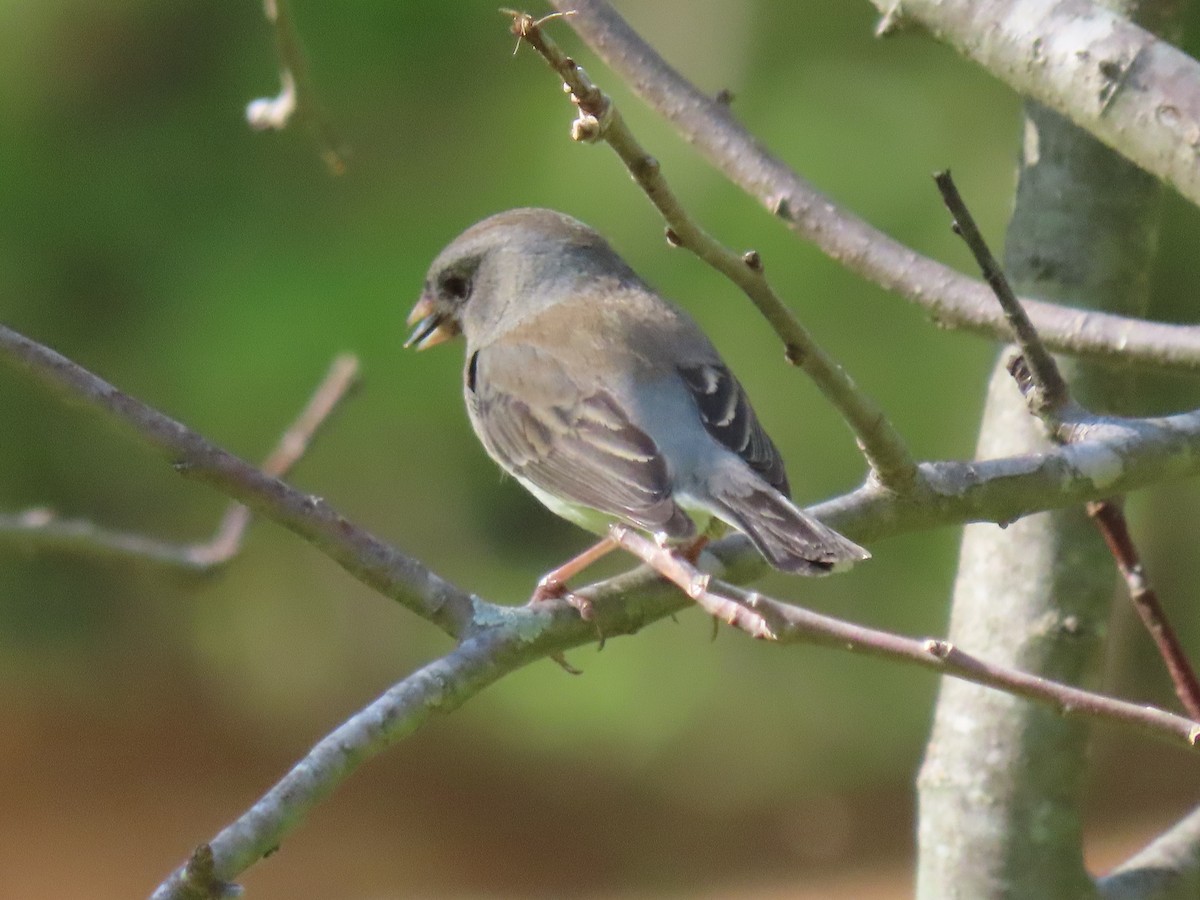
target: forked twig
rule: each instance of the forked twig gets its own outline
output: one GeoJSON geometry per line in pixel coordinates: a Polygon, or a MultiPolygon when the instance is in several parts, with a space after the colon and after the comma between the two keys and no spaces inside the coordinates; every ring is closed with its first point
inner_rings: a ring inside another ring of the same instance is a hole
{"type": "MultiPolygon", "coordinates": [[[[239,553],[252,513],[245,505],[236,502],[229,505],[212,537],[206,542],[178,544],[142,535],[108,529],[86,520],[59,518],[52,510],[42,507],[11,514],[0,514],[0,542],[10,542],[39,549],[51,549],[172,566],[205,574],[227,563],[239,553]]],[[[283,477],[305,453],[319,430],[339,404],[358,382],[359,364],[355,356],[346,354],[336,358],[302,412],[281,437],[279,443],[260,467],[266,475],[283,477]]]]}
{"type": "Polygon", "coordinates": [[[0,364],[10,365],[74,403],[93,409],[151,450],[168,459],[179,474],[211,486],[273,520],[307,540],[365,584],[396,601],[455,637],[469,628],[474,612],[473,597],[441,578],[413,558],[346,519],[323,498],[299,490],[230,453],[188,427],[126,393],[58,353],[0,324],[0,364]]]}

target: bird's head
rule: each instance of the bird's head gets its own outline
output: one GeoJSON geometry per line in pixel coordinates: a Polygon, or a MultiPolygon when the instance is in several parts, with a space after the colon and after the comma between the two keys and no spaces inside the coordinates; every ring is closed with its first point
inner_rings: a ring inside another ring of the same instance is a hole
{"type": "Polygon", "coordinates": [[[425,349],[464,334],[469,347],[484,345],[497,335],[578,291],[588,280],[603,277],[637,281],[636,276],[596,231],[575,219],[547,209],[523,208],[496,214],[476,224],[454,239],[432,262],[421,295],[408,316],[408,324],[414,328],[405,345],[425,349]]]}

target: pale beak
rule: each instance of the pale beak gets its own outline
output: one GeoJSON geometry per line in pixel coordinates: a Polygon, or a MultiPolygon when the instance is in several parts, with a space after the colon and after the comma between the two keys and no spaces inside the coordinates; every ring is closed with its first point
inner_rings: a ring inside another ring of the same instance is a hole
{"type": "Polygon", "coordinates": [[[426,349],[456,337],[460,332],[458,325],[445,311],[439,310],[431,297],[423,295],[414,306],[407,319],[407,324],[415,327],[403,346],[407,348],[413,346],[420,350],[426,349]]]}

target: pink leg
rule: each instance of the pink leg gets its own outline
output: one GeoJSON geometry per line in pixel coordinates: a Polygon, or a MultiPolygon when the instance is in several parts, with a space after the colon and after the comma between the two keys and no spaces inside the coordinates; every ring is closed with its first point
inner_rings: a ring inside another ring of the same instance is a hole
{"type": "Polygon", "coordinates": [[[578,610],[584,619],[590,619],[592,614],[591,603],[585,598],[571,592],[566,585],[569,580],[618,547],[617,543],[610,537],[606,537],[593,546],[554,569],[540,579],[529,602],[535,603],[553,599],[564,599],[572,606],[578,610]]]}

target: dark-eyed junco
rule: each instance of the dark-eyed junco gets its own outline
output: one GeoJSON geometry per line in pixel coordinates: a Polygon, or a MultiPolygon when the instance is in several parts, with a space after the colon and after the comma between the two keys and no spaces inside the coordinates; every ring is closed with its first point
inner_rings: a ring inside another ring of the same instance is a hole
{"type": "Polygon", "coordinates": [[[406,345],[425,348],[462,334],[466,340],[465,395],[470,421],[490,456],[552,511],[601,536],[617,521],[649,532],[663,544],[684,544],[720,532],[722,522],[744,533],[776,569],[815,576],[870,557],[866,550],[802,512],[789,499],[789,487],[781,456],[759,422],[743,390],[693,319],[646,286],[598,233],[577,220],[554,211],[530,208],[501,212],[474,225],[449,244],[432,263],[420,298],[408,318],[415,328],[406,345]]]}

